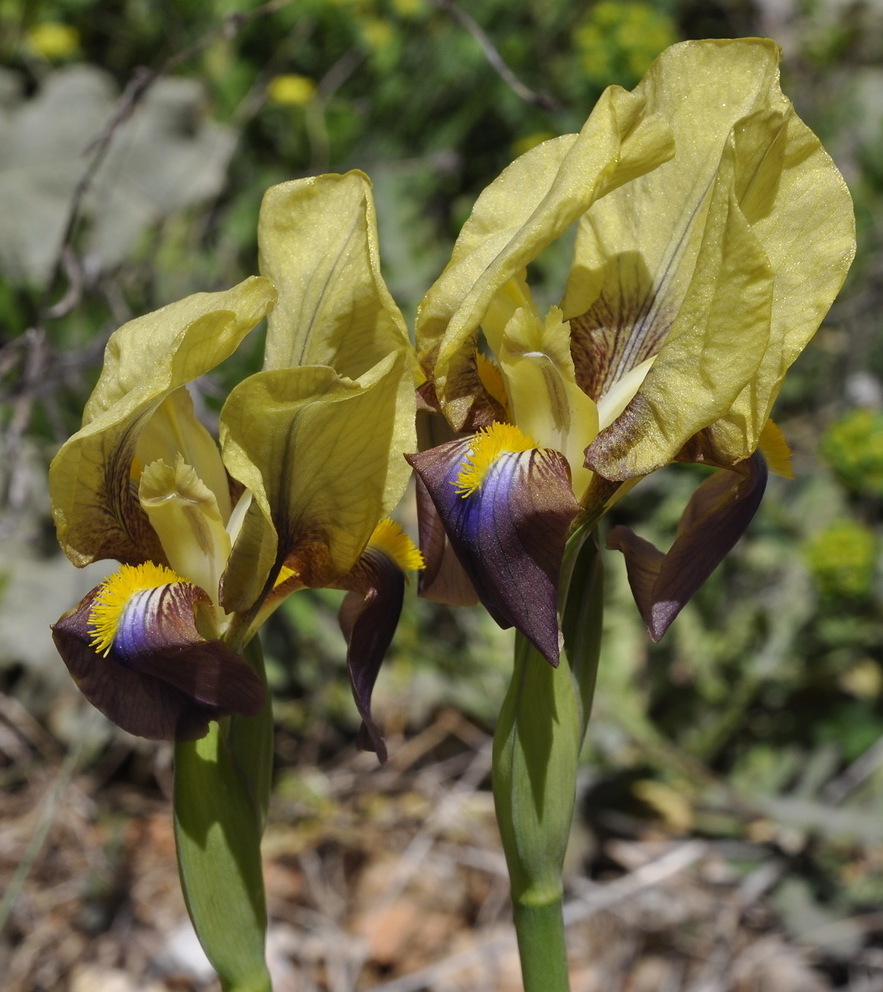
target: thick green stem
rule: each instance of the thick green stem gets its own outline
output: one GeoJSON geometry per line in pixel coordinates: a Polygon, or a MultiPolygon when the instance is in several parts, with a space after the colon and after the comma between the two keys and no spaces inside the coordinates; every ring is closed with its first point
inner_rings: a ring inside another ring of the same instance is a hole
{"type": "MultiPolygon", "coordinates": [[[[226,992],[271,992],[270,976],[265,963],[264,948],[267,922],[260,847],[269,793],[272,755],[272,717],[269,696],[263,712],[255,717],[233,716],[213,725],[202,740],[177,744],[175,756],[174,823],[182,888],[195,931],[226,992]]],[[[257,640],[247,647],[245,654],[263,677],[263,662],[257,640]]]]}
{"type": "Polygon", "coordinates": [[[525,992],[569,992],[566,944],[562,912],[562,869],[572,821],[579,756],[593,694],[600,641],[602,578],[594,534],[581,530],[568,544],[562,574],[560,598],[565,648],[557,668],[553,668],[521,633],[517,634],[513,675],[494,737],[493,784],[497,818],[508,865],[525,992]]]}
{"type": "Polygon", "coordinates": [[[560,898],[541,905],[527,905],[515,904],[513,911],[523,977],[524,988],[529,992],[544,990],[564,990],[569,988],[566,945],[562,914],[562,899],[560,898]]]}
{"type": "Polygon", "coordinates": [[[581,741],[579,698],[565,656],[555,670],[521,634],[517,635],[513,678],[502,709],[494,741],[493,784],[497,818],[508,865],[525,992],[569,992],[565,940],[561,908],[563,890],[561,874],[572,818],[577,761],[581,741]]]}

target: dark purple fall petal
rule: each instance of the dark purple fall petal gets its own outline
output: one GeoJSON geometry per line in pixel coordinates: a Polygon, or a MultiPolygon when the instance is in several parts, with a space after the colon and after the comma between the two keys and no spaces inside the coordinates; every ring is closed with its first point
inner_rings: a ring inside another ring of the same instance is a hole
{"type": "Polygon", "coordinates": [[[465,437],[407,457],[430,494],[452,546],[487,610],[502,628],[514,626],[528,638],[553,666],[558,664],[560,638],[557,610],[557,584],[568,529],[580,508],[572,492],[568,463],[563,455],[547,448],[503,453],[489,469],[480,488],[465,498],[458,493],[454,485],[473,442],[465,437]]]}
{"type": "Polygon", "coordinates": [[[452,548],[430,494],[421,478],[416,476],[416,497],[418,517],[419,543],[426,567],[419,573],[418,592],[421,597],[454,606],[472,606],[478,602],[478,597],[472,584],[452,548]]]}
{"type": "Polygon", "coordinates": [[[732,469],[717,472],[700,485],[690,500],[678,526],[674,542],[668,553],[664,554],[624,526],[613,527],[607,536],[607,546],[624,553],[630,586],[652,640],[658,642],[681,610],[742,536],[760,505],[767,479],[767,464],[758,452],[732,469]]]}
{"type": "Polygon", "coordinates": [[[352,690],[357,709],[363,721],[358,742],[362,749],[375,752],[380,762],[386,762],[387,750],[383,737],[371,714],[371,696],[384,657],[394,634],[401,611],[404,593],[405,576],[396,563],[379,550],[369,546],[346,579],[346,587],[349,591],[342,604],[339,618],[342,631],[348,644],[347,661],[352,690]]]}
{"type": "MultiPolygon", "coordinates": [[[[264,691],[259,677],[243,659],[222,642],[204,640],[196,630],[191,611],[188,620],[176,618],[156,625],[168,635],[164,644],[157,644],[157,631],[152,629],[149,647],[141,648],[131,639],[125,657],[113,647],[107,657],[100,656],[90,645],[89,612],[100,587],[94,588],[73,611],[64,615],[53,627],[53,639],[78,688],[94,706],[125,731],[146,738],[168,740],[194,740],[206,734],[209,721],[233,713],[255,715],[264,703],[264,691]]],[[[191,587],[201,597],[201,590],[191,587]]]]}

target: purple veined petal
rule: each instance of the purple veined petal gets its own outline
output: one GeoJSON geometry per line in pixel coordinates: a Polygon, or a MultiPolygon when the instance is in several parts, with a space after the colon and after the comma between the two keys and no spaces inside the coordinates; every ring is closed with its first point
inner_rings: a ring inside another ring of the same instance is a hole
{"type": "Polygon", "coordinates": [[[419,577],[418,591],[421,597],[453,606],[472,606],[478,602],[478,597],[470,580],[453,550],[439,515],[426,486],[418,475],[416,479],[416,499],[418,515],[419,541],[426,565],[419,577]]]}
{"type": "Polygon", "coordinates": [[[115,642],[105,654],[96,650],[93,609],[103,586],[92,589],[76,608],[63,616],[53,627],[54,641],[77,686],[90,702],[121,728],[136,735],[153,739],[184,740],[198,739],[207,732],[209,721],[233,713],[255,715],[264,703],[264,690],[259,677],[245,661],[221,641],[207,641],[197,631],[193,617],[194,603],[207,595],[196,586],[182,584],[187,591],[176,590],[163,596],[164,585],[153,590],[157,595],[141,599],[121,621],[119,647],[115,642]]]}
{"type": "Polygon", "coordinates": [[[476,436],[449,442],[428,451],[407,456],[433,501],[454,550],[488,612],[504,629],[515,625],[553,665],[558,665],[560,637],[557,609],[558,578],[568,529],[580,508],[571,488],[567,459],[556,450],[527,447],[520,451],[503,450],[488,464],[479,484],[465,495],[460,478],[475,450],[476,436]]]}
{"type": "Polygon", "coordinates": [[[607,546],[624,554],[630,587],[652,640],[658,643],[678,614],[743,535],[759,507],[766,486],[767,468],[762,455],[756,453],[732,469],[718,471],[702,483],[691,498],[678,526],[674,542],[666,555],[624,526],[613,527],[607,536],[607,546]]]}

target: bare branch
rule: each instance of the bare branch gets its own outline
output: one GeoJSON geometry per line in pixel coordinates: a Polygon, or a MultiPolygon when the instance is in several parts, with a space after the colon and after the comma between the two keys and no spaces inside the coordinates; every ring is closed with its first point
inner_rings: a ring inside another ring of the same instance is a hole
{"type": "Polygon", "coordinates": [[[532,90],[521,81],[507,64],[482,27],[466,12],[459,7],[451,0],[430,0],[435,7],[456,19],[472,36],[480,46],[488,62],[514,93],[524,101],[550,111],[557,109],[559,105],[556,99],[548,92],[532,90]]]}

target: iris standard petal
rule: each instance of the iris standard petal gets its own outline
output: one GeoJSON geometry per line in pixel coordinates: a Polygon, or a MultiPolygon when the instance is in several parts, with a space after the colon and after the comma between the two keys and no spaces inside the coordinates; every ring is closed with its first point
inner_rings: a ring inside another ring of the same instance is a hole
{"type": "Polygon", "coordinates": [[[342,175],[324,175],[275,185],[266,192],[261,207],[258,232],[260,272],[272,280],[279,293],[278,302],[269,319],[264,369],[276,369],[312,365],[330,366],[340,374],[356,380],[392,351],[410,348],[406,324],[381,276],[375,215],[370,179],[358,170],[342,175]]]}
{"type": "Polygon", "coordinates": [[[408,469],[400,455],[402,440],[413,437],[413,389],[408,399],[412,415],[407,429],[402,426],[401,382],[407,374],[405,354],[398,350],[356,381],[337,375],[331,368],[318,366],[264,371],[248,378],[233,390],[221,414],[221,444],[228,469],[252,494],[257,510],[246,518],[241,535],[234,544],[224,582],[225,603],[233,605],[255,599],[264,581],[244,559],[258,543],[247,527],[259,527],[258,511],[278,536],[277,566],[286,563],[311,587],[329,586],[353,568],[377,524],[398,503],[408,469]]]}
{"type": "Polygon", "coordinates": [[[77,686],[90,702],[121,728],[141,737],[172,740],[196,739],[206,733],[208,721],[235,712],[253,716],[263,705],[264,691],[258,676],[244,660],[220,641],[208,641],[199,634],[194,621],[194,608],[207,594],[192,585],[178,582],[137,591],[120,610],[115,635],[110,645],[96,644],[96,611],[107,597],[107,582],[91,590],[76,608],[61,618],[53,628],[53,639],[77,686]]]}
{"type": "Polygon", "coordinates": [[[694,433],[717,423],[719,461],[733,465],[753,452],[787,368],[812,336],[843,282],[854,251],[854,222],[850,197],[842,178],[812,132],[800,121],[778,84],[779,49],[771,42],[758,39],[689,42],[671,47],[658,58],[634,92],[670,125],[676,146],[673,159],[594,203],[580,222],[574,260],[562,306],[571,324],[578,383],[598,402],[634,368],[656,356],[634,399],[590,447],[586,464],[609,480],[640,477],[673,460],[694,433]]]}
{"type": "Polygon", "coordinates": [[[613,86],[604,93],[579,135],[568,135],[546,142],[517,159],[480,196],[457,241],[450,263],[421,303],[417,320],[418,353],[428,378],[434,382],[443,409],[454,429],[461,430],[475,402],[475,336],[494,300],[547,246],[562,235],[596,200],[670,158],[674,150],[669,129],[660,116],[646,111],[644,100],[613,86]]]}
{"type": "Polygon", "coordinates": [[[678,614],[742,536],[760,505],[767,479],[767,464],[758,452],[732,469],[717,472],[701,484],[691,499],[681,519],[671,548],[666,555],[624,526],[614,526],[607,536],[607,546],[624,553],[630,586],[651,638],[658,642],[678,614]]]}
{"type": "Polygon", "coordinates": [[[138,438],[159,406],[170,393],[208,371],[228,357],[254,325],[272,308],[276,291],[266,279],[252,278],[226,292],[197,294],[124,324],[109,340],[101,376],[85,409],[83,427],[61,447],[50,467],[49,482],[52,507],[60,543],[70,559],[79,566],[107,557],[130,563],[163,559],[163,552],[141,508],[130,479],[138,438]]]}
{"type": "Polygon", "coordinates": [[[504,445],[474,478],[475,488],[465,485],[464,473],[476,460],[476,436],[449,442],[429,451],[407,456],[429,493],[455,551],[485,607],[502,627],[516,626],[553,665],[557,665],[560,647],[557,608],[557,585],[567,532],[580,507],[572,492],[567,459],[558,451],[536,448],[527,438],[518,451],[504,445]]]}

